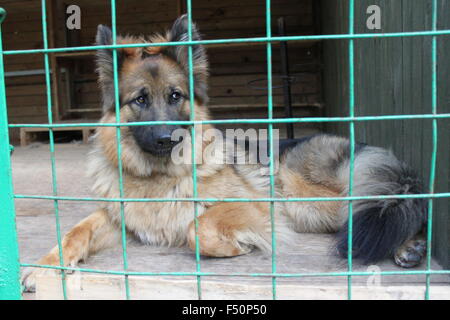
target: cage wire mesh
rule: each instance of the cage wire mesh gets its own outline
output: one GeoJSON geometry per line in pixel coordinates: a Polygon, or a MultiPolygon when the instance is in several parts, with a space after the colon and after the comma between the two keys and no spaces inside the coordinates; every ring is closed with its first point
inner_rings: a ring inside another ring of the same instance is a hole
{"type": "Polygon", "coordinates": [[[20,267],[34,267],[61,270],[62,294],[67,300],[66,271],[73,271],[124,276],[126,298],[131,299],[128,276],[195,276],[197,280],[197,289],[198,299],[202,299],[202,278],[210,276],[232,277],[263,277],[272,279],[272,298],[277,299],[277,278],[337,276],[335,277],[347,277],[347,297],[352,300],[352,276],[387,275],[407,275],[418,274],[426,276],[424,299],[430,299],[430,277],[434,274],[450,274],[450,270],[431,270],[431,251],[433,214],[433,199],[450,197],[450,193],[435,193],[434,188],[436,173],[436,166],[438,135],[438,119],[450,118],[450,113],[437,113],[437,36],[450,35],[450,30],[437,30],[438,13],[437,0],[432,0],[432,24],[430,31],[359,34],[354,34],[354,18],[355,0],[348,0],[348,34],[293,36],[271,36],[271,0],[266,0],[265,5],[266,22],[265,29],[266,33],[265,37],[206,40],[192,41],[192,0],[186,0],[188,22],[188,40],[184,42],[117,44],[116,1],[111,0],[112,45],[105,45],[49,48],[47,36],[47,17],[46,0],[41,0],[41,13],[43,37],[43,49],[15,50],[3,50],[1,39],[1,24],[6,16],[5,10],[0,8],[0,188],[0,202],[4,205],[0,217],[0,299],[21,299],[21,288],[19,277],[20,267]],[[431,53],[432,83],[431,109],[429,114],[362,116],[355,116],[355,86],[354,39],[418,37],[432,37],[431,53]],[[273,104],[272,43],[278,41],[324,40],[326,39],[348,41],[348,72],[349,100],[348,117],[273,118],[273,104]],[[432,150],[428,193],[409,195],[363,196],[353,196],[353,185],[355,146],[355,122],[374,121],[405,120],[410,119],[428,119],[432,121],[432,150]],[[347,123],[349,127],[350,151],[350,171],[348,195],[344,197],[275,198],[273,135],[273,125],[284,123],[320,123],[322,122],[338,122],[347,123]],[[238,119],[195,121],[194,106],[193,45],[205,44],[256,43],[266,43],[268,110],[268,119],[238,119]],[[212,199],[198,198],[197,181],[197,167],[195,161],[196,126],[204,124],[266,124],[269,130],[268,135],[270,146],[270,193],[267,198],[253,199],[242,198],[212,199]],[[365,272],[353,271],[352,248],[352,201],[368,199],[392,199],[423,198],[428,199],[427,244],[426,270],[365,272]],[[119,108],[118,49],[130,47],[159,46],[180,46],[188,46],[190,107],[190,121],[162,121],[121,123],[119,108]],[[272,273],[243,273],[221,274],[210,272],[202,272],[198,234],[198,202],[269,202],[272,233],[272,273]],[[347,272],[327,272],[277,273],[275,216],[275,202],[296,202],[325,201],[348,201],[348,243],[347,272]],[[191,131],[193,198],[168,198],[138,199],[124,198],[121,151],[121,127],[127,126],[164,125],[191,125],[191,131]],[[194,203],[196,272],[128,272],[126,232],[124,214],[125,202],[174,202],[176,201],[189,201],[194,203]],[[95,49],[113,49],[113,59],[116,123],[85,123],[67,124],[53,123],[49,57],[50,53],[93,50],[95,49]],[[84,127],[95,127],[108,126],[116,128],[120,198],[83,198],[59,196],[56,175],[54,129],[71,126],[84,127]],[[59,201],[95,201],[120,203],[122,242],[123,270],[102,270],[64,266],[64,258],[62,253],[59,208],[59,201]],[[44,59],[48,124],[8,124],[3,57],[9,55],[37,54],[42,54],[44,59]],[[41,196],[13,194],[12,184],[8,128],[35,127],[48,128],[51,159],[52,182],[53,192],[51,196],[41,196]],[[19,263],[17,236],[15,226],[14,199],[42,199],[53,201],[57,241],[59,249],[59,266],[19,263]]]}

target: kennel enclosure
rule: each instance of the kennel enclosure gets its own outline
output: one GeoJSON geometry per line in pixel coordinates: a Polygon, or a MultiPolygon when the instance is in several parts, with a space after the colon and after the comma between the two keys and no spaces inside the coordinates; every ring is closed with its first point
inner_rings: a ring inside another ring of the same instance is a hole
{"type": "MultiPolygon", "coordinates": [[[[384,20],[382,30],[369,31],[365,28],[366,8],[374,3],[367,1],[251,1],[256,18],[248,20],[248,28],[231,17],[246,10],[221,4],[211,10],[200,1],[183,3],[174,1],[155,7],[154,16],[162,16],[161,27],[186,10],[189,16],[198,22],[200,30],[209,30],[202,27],[212,16],[221,23],[202,41],[208,48],[212,65],[211,104],[216,119],[213,123],[230,127],[241,125],[269,127],[270,131],[287,123],[294,123],[297,135],[323,130],[349,135],[353,146],[356,140],[392,148],[400,157],[420,170],[425,183],[430,205],[429,240],[434,255],[446,270],[431,270],[431,250],[428,255],[425,270],[381,272],[385,275],[426,274],[425,296],[429,298],[430,277],[434,274],[448,274],[449,262],[449,148],[449,100],[447,87],[450,64],[444,57],[449,48],[449,1],[375,1],[381,8],[384,20]],[[273,85],[277,80],[272,73],[281,71],[276,54],[280,40],[287,43],[292,71],[300,79],[293,86],[293,118],[283,118],[283,91],[273,85]],[[276,16],[287,16],[287,36],[279,37],[276,33],[276,16]],[[248,83],[262,78],[269,90],[256,93],[248,83]],[[237,72],[241,72],[239,85],[233,86],[237,72]],[[240,27],[226,29],[227,23],[240,27]],[[196,12],[203,12],[207,17],[196,16],[196,12]]],[[[0,280],[1,297],[19,297],[18,289],[17,241],[14,229],[13,199],[23,199],[28,195],[13,194],[11,184],[9,144],[5,133],[9,130],[13,142],[21,128],[42,128],[50,132],[51,150],[54,154],[54,138],[59,128],[94,127],[98,95],[92,77],[92,34],[83,31],[71,33],[57,27],[65,17],[63,10],[58,10],[59,1],[4,1],[4,8],[13,12],[2,24],[3,48],[0,53],[5,62],[2,91],[6,81],[6,96],[0,91],[3,107],[1,152],[2,178],[6,208],[2,216],[1,251],[7,253],[1,261],[7,271],[0,280]],[[41,30],[42,41],[36,50],[28,46],[36,37],[36,30],[41,30]],[[37,73],[25,78],[16,74],[29,68],[37,73]],[[24,21],[23,27],[14,20],[14,13],[24,21]],[[29,14],[23,14],[21,6],[29,6],[29,14]],[[29,27],[28,21],[34,21],[38,27],[29,27]],[[16,34],[15,28],[25,28],[16,34]],[[45,71],[39,75],[40,65],[45,71]],[[22,96],[25,91],[33,94],[22,96]]],[[[353,272],[351,255],[348,260],[348,271],[315,274],[310,272],[285,274],[277,272],[275,254],[272,260],[272,272],[251,274],[255,277],[265,277],[272,280],[272,296],[276,298],[277,279],[285,277],[339,276],[348,278],[348,298],[352,297],[352,279],[373,272],[353,272]]],[[[117,1],[89,1],[97,12],[111,12],[112,21],[107,14],[86,19],[94,24],[111,22],[114,31],[120,32],[121,16],[125,27],[127,20],[126,9],[117,1]]],[[[198,297],[201,297],[201,282],[211,274],[201,271],[201,260],[197,252],[197,268],[195,272],[174,275],[196,277],[198,297]]],[[[57,214],[59,201],[88,199],[68,199],[58,195],[54,176],[54,194],[39,197],[54,202],[57,214]]],[[[123,270],[113,273],[124,277],[127,290],[129,276],[146,274],[127,272],[127,262],[123,270]]],[[[82,8],[89,8],[88,1],[72,1],[82,8]]],[[[284,201],[308,201],[325,199],[287,199],[284,201]]],[[[281,201],[270,194],[265,202],[281,201]]],[[[139,31],[137,26],[124,30],[139,31]]],[[[78,270],[93,272],[97,271],[86,268],[78,270]]],[[[351,194],[342,200],[352,200],[351,194]]],[[[127,199],[114,199],[122,203],[127,199]]],[[[52,169],[55,161],[52,156],[52,169]]]]}

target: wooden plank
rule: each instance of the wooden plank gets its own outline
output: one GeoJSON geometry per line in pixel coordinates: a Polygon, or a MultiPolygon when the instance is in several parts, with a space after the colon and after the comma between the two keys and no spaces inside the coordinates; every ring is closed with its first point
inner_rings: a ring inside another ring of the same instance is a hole
{"type": "MultiPolygon", "coordinates": [[[[244,104],[212,104],[208,105],[209,109],[226,109],[228,110],[233,109],[237,110],[244,109],[267,107],[267,101],[266,103],[244,104]]],[[[319,109],[323,107],[323,104],[319,103],[307,103],[295,102],[297,103],[292,103],[292,107],[295,108],[319,108],[319,109]]],[[[277,101],[277,102],[274,101],[273,107],[282,107],[285,105],[282,103],[277,101]]]]}
{"type": "MultiPolygon", "coordinates": [[[[59,81],[58,72],[52,72],[51,75],[52,104],[52,111],[53,121],[57,121],[61,119],[61,113],[59,99],[59,81]]],[[[47,1],[48,5],[47,7],[48,21],[49,28],[48,33],[49,42],[48,44],[50,48],[56,47],[56,32],[57,26],[55,17],[56,11],[56,5],[55,0],[47,1]]],[[[55,71],[59,70],[57,60],[54,53],[49,54],[51,68],[55,71]]]]}
{"type": "MultiPolygon", "coordinates": [[[[237,43],[215,44],[205,44],[205,47],[208,48],[214,49],[215,48],[238,48],[243,47],[262,46],[266,46],[266,43],[260,42],[250,42],[246,43],[237,43]]],[[[293,40],[289,41],[290,46],[304,48],[309,48],[313,46],[319,42],[318,40],[293,40]]],[[[279,46],[279,42],[275,41],[271,43],[275,46],[279,46]]]]}
{"type": "MultiPolygon", "coordinates": [[[[223,49],[233,48],[254,47],[256,46],[263,47],[267,44],[259,42],[250,42],[246,43],[245,42],[241,43],[237,43],[215,44],[205,44],[204,46],[208,49],[225,48],[223,49]]],[[[55,53],[55,56],[59,58],[91,58],[95,55],[96,51],[92,51],[88,51],[66,52],[61,52],[55,53]]],[[[312,40],[305,41],[303,40],[294,40],[289,42],[290,47],[308,48],[313,46],[320,41],[312,40]]],[[[280,42],[273,42],[273,46],[278,46],[280,42]]]]}
{"type": "Polygon", "coordinates": [[[76,109],[72,108],[66,109],[66,112],[71,113],[88,113],[95,112],[100,113],[104,110],[100,107],[96,108],[82,108],[76,109]]]}
{"type": "Polygon", "coordinates": [[[46,115],[47,111],[47,107],[43,104],[41,105],[21,106],[9,105],[8,115],[13,117],[18,116],[22,116],[22,117],[26,116],[30,116],[38,114],[41,114],[46,115]]]}
{"type": "MultiPolygon", "coordinates": [[[[232,87],[236,86],[247,86],[248,83],[256,79],[263,79],[267,77],[267,74],[263,72],[256,74],[247,74],[237,75],[237,76],[233,74],[216,76],[212,76],[210,80],[210,87],[226,87],[231,85],[232,87]]],[[[313,74],[309,75],[305,74],[305,82],[310,82],[317,81],[317,76],[313,74]]]]}
{"type": "MultiPolygon", "coordinates": [[[[235,86],[212,87],[209,91],[209,95],[211,99],[224,98],[233,98],[244,97],[248,98],[267,97],[267,90],[253,89],[247,85],[235,86]]],[[[82,87],[77,87],[78,103],[80,105],[100,103],[100,92],[96,87],[94,91],[84,91],[82,87]]],[[[296,84],[292,86],[292,95],[300,96],[310,94],[319,94],[317,84],[296,84]]],[[[277,88],[273,90],[273,96],[282,96],[282,88],[277,88]]]]}
{"type": "Polygon", "coordinates": [[[8,77],[6,80],[6,87],[11,86],[18,85],[18,86],[22,85],[26,85],[45,84],[45,78],[41,75],[32,75],[34,76],[20,77],[8,77]]]}
{"type": "MultiPolygon", "coordinates": [[[[435,202],[436,208],[434,211],[434,225],[435,235],[433,239],[436,245],[434,251],[437,259],[448,269],[450,269],[450,213],[450,199],[442,199],[435,202]]],[[[437,179],[436,192],[444,192],[450,190],[450,169],[449,165],[450,153],[450,148],[447,147],[450,145],[450,120],[438,121],[439,133],[440,131],[438,149],[439,154],[437,166],[437,179]]],[[[446,52],[450,52],[450,42],[448,37],[438,40],[438,112],[450,112],[450,92],[448,89],[448,79],[450,79],[450,60],[445,58],[446,52]]],[[[450,1],[440,1],[438,4],[438,29],[450,29],[450,1]]]]}
{"type": "MultiPolygon", "coordinates": [[[[210,107],[214,107],[214,105],[223,105],[240,106],[238,105],[256,106],[267,105],[267,97],[261,96],[244,96],[240,97],[215,97],[211,98],[211,102],[210,107]]],[[[310,95],[293,95],[292,98],[293,104],[299,104],[303,103],[308,104],[320,104],[318,95],[314,94],[310,95]]],[[[273,103],[276,105],[284,105],[283,97],[281,95],[277,96],[274,96],[273,103]]]]}
{"type": "Polygon", "coordinates": [[[181,0],[176,0],[177,4],[177,16],[180,16],[186,12],[185,7],[185,1],[181,0]]]}
{"type": "MultiPolygon", "coordinates": [[[[147,277],[129,276],[129,280],[131,299],[154,300],[197,300],[197,281],[191,277],[182,278],[154,277],[147,277]]],[[[120,300],[125,299],[124,279],[120,276],[102,275],[72,274],[66,276],[67,296],[69,300],[79,300],[106,299],[120,300]]],[[[203,278],[202,285],[202,298],[214,300],[270,300],[272,296],[272,287],[270,281],[261,281],[246,279],[240,282],[234,279],[234,281],[210,280],[203,278]]],[[[347,289],[346,285],[335,286],[331,285],[313,285],[291,284],[278,280],[277,291],[277,299],[281,300],[302,299],[300,300],[347,299],[347,289]]],[[[356,300],[422,300],[425,292],[422,285],[382,286],[352,286],[352,298],[356,300]]],[[[54,275],[45,275],[37,277],[36,288],[36,300],[63,300],[60,276],[54,275]]],[[[450,286],[431,286],[431,300],[450,300],[450,286]]]]}
{"type": "Polygon", "coordinates": [[[10,85],[6,87],[7,97],[21,96],[28,95],[44,95],[45,93],[45,84],[26,84],[24,85],[10,85]]]}
{"type": "MultiPolygon", "coordinates": [[[[124,14],[124,10],[135,10],[135,13],[148,13],[161,11],[164,12],[168,9],[176,8],[175,1],[153,1],[151,6],[146,5],[142,1],[134,0],[127,0],[127,5],[125,6],[117,5],[118,19],[124,14]]],[[[33,0],[37,6],[36,8],[32,8],[21,10],[16,10],[10,5],[4,6],[8,13],[8,17],[14,17],[14,21],[18,22],[27,21],[40,21],[40,2],[33,0]]],[[[91,0],[89,4],[83,3],[77,0],[73,0],[69,3],[79,5],[82,10],[88,17],[97,15],[109,15],[110,9],[110,2],[103,0],[103,4],[98,0],[94,2],[91,0]]]]}
{"type": "MultiPolygon", "coordinates": [[[[239,20],[216,23],[215,25],[207,26],[199,24],[199,29],[203,36],[203,39],[219,39],[242,38],[265,37],[264,18],[259,19],[239,20]],[[238,26],[242,24],[241,28],[238,26]]],[[[152,31],[165,30],[169,28],[174,21],[170,20],[163,23],[136,23],[138,22],[126,24],[124,27],[118,27],[118,34],[128,34],[139,35],[152,33],[152,31]]],[[[85,28],[81,36],[81,44],[87,46],[92,44],[95,34],[97,24],[103,23],[99,20],[94,26],[85,28]]],[[[288,25],[290,31],[289,35],[311,35],[314,31],[311,26],[303,27],[299,25],[293,19],[294,23],[288,25]]],[[[24,47],[27,43],[31,42],[36,45],[32,36],[28,36],[28,38],[23,40],[15,39],[17,47],[24,47]]],[[[64,44],[59,44],[60,48],[64,44]]],[[[277,26],[274,24],[273,29],[277,26]]],[[[287,23],[291,20],[287,19],[287,23]]],[[[104,24],[108,24],[105,20],[104,24]]]]}
{"type": "MultiPolygon", "coordinates": [[[[224,18],[265,16],[265,4],[260,2],[254,3],[242,3],[238,4],[225,2],[220,7],[206,6],[198,6],[193,2],[193,11],[194,19],[201,19],[224,18]]],[[[170,1],[160,1],[152,2],[152,6],[145,5],[141,2],[136,1],[128,2],[126,7],[117,6],[117,15],[119,23],[125,23],[124,17],[129,18],[134,17],[143,21],[150,15],[154,15],[157,19],[173,17],[183,11],[177,0],[170,1]]],[[[312,12],[310,1],[294,1],[290,0],[283,5],[272,4],[272,15],[290,15],[294,12],[303,17],[307,21],[312,12]]],[[[87,18],[94,20],[99,20],[99,17],[109,16],[109,3],[98,4],[99,2],[84,3],[77,1],[72,1],[73,4],[79,5],[87,18]]]]}
{"type": "Polygon", "coordinates": [[[16,107],[31,106],[42,105],[46,105],[47,100],[45,94],[41,95],[25,96],[17,96],[7,97],[7,104],[12,107],[16,107]]]}
{"type": "MultiPolygon", "coordinates": [[[[79,126],[81,127],[71,126],[69,127],[57,127],[53,128],[53,131],[81,131],[87,128],[95,128],[95,126],[91,127],[79,126]]],[[[50,130],[48,128],[36,127],[24,127],[20,129],[24,131],[25,132],[46,132],[50,130]]]]}
{"type": "MultiPolygon", "coordinates": [[[[431,113],[431,36],[393,39],[367,39],[355,41],[356,77],[355,81],[356,95],[356,115],[409,114],[431,113]]],[[[406,121],[380,121],[357,123],[356,128],[357,140],[393,149],[394,153],[414,167],[424,182],[424,191],[428,190],[428,186],[432,140],[431,121],[419,120],[406,121]]],[[[362,0],[355,3],[355,32],[392,32],[429,30],[431,26],[431,1],[381,1],[362,0]],[[365,26],[366,15],[362,14],[370,4],[380,5],[383,15],[382,30],[369,31],[365,26]]],[[[324,53],[325,97],[327,116],[342,116],[348,114],[348,55],[347,42],[325,41],[324,53]]],[[[450,268],[450,219],[448,214],[450,203],[449,199],[434,200],[433,253],[443,265],[450,268]]],[[[347,15],[348,1],[323,1],[323,10],[322,25],[324,34],[347,33],[347,15]]],[[[439,121],[439,140],[437,165],[436,189],[445,192],[449,190],[450,176],[448,165],[449,153],[449,121],[439,121]]],[[[450,61],[442,58],[449,49],[449,42],[438,39],[439,48],[438,73],[438,98],[439,112],[450,109],[450,93],[446,88],[450,71],[450,61]]],[[[449,3],[445,1],[439,3],[439,29],[449,28],[450,15],[449,3]]],[[[348,124],[327,124],[328,131],[341,134],[348,134],[348,124]]]]}
{"type": "Polygon", "coordinates": [[[31,115],[24,116],[20,115],[14,116],[9,117],[8,121],[10,124],[25,123],[31,124],[36,123],[46,123],[47,121],[47,116],[44,114],[35,114],[31,115]]]}
{"type": "Polygon", "coordinates": [[[67,52],[61,52],[55,53],[55,56],[59,58],[88,58],[92,59],[95,56],[96,52],[97,51],[93,51],[89,50],[90,51],[85,51],[67,52]]]}
{"type": "MultiPolygon", "coordinates": [[[[212,64],[220,62],[229,61],[240,59],[244,56],[254,62],[259,61],[266,61],[264,53],[265,43],[256,42],[258,43],[241,43],[213,44],[206,44],[204,45],[210,53],[210,61],[212,64]],[[257,51],[252,49],[255,47],[261,48],[257,51]]],[[[289,42],[289,49],[297,54],[289,60],[295,61],[301,58],[307,59],[313,62],[313,57],[311,57],[311,52],[308,50],[298,50],[308,48],[309,49],[320,42],[318,41],[308,41],[294,40],[289,42]]],[[[55,53],[55,56],[59,58],[81,58],[92,59],[95,57],[96,51],[88,51],[66,52],[61,52],[55,53]]],[[[278,55],[274,55],[273,60],[275,62],[279,61],[278,55]]],[[[275,48],[279,46],[279,42],[272,42],[275,48]]]]}
{"type": "MultiPolygon", "coordinates": [[[[233,91],[237,93],[242,92],[251,92],[251,95],[257,95],[266,94],[265,90],[258,90],[253,88],[248,85],[250,81],[261,79],[261,82],[254,82],[252,86],[264,88],[266,76],[266,73],[256,73],[254,74],[235,74],[213,75],[210,78],[209,88],[210,86],[209,94],[213,96],[221,92],[233,91]]],[[[293,85],[294,89],[299,91],[295,93],[314,92],[318,92],[318,89],[313,90],[320,79],[316,73],[306,73],[298,75],[296,82],[293,85]]],[[[99,95],[99,88],[97,83],[95,77],[90,78],[86,78],[86,81],[77,85],[77,92],[83,94],[94,94],[99,95]]],[[[33,95],[41,93],[46,91],[38,91],[42,88],[45,89],[45,86],[41,85],[25,86],[23,90],[30,89],[29,95],[33,95]]],[[[12,96],[20,95],[22,86],[11,86],[8,90],[8,94],[12,96]]],[[[274,86],[278,85],[280,81],[275,74],[274,81],[274,86]]],[[[274,88],[274,94],[281,94],[281,88],[274,88]]],[[[240,94],[234,94],[237,96],[240,94]]]]}
{"type": "MultiPolygon", "coordinates": [[[[202,8],[219,8],[224,6],[225,2],[221,0],[197,0],[193,2],[193,9],[202,8]]],[[[311,4],[313,0],[272,0],[272,6],[282,6],[288,8],[290,4],[297,3],[305,3],[305,8],[311,8],[311,4]]],[[[226,3],[227,6],[239,6],[245,4],[240,0],[227,0],[226,3]]],[[[245,3],[247,5],[256,5],[261,4],[261,0],[246,0],[245,3]]]]}
{"type": "MultiPolygon", "coordinates": [[[[9,68],[13,65],[28,64],[26,65],[33,66],[29,68],[36,69],[42,69],[43,67],[43,63],[42,54],[29,54],[25,55],[10,55],[4,56],[5,66],[9,68]]],[[[18,70],[22,70],[27,68],[22,68],[18,70]]]]}
{"type": "Polygon", "coordinates": [[[21,147],[24,147],[28,145],[29,143],[28,137],[29,137],[26,131],[21,128],[20,131],[20,143],[21,147]]]}
{"type": "MultiPolygon", "coordinates": [[[[20,143],[21,147],[27,146],[31,141],[31,134],[39,132],[48,132],[49,130],[48,128],[32,127],[21,127],[20,130],[20,143]]],[[[82,135],[82,141],[87,144],[89,141],[89,137],[96,127],[84,127],[86,126],[80,127],[72,126],[70,127],[57,127],[53,128],[54,133],[55,132],[80,131],[81,131],[82,135]]]]}
{"type": "Polygon", "coordinates": [[[89,138],[92,132],[96,130],[93,128],[83,128],[82,131],[82,140],[84,144],[88,144],[89,142],[89,138]]]}

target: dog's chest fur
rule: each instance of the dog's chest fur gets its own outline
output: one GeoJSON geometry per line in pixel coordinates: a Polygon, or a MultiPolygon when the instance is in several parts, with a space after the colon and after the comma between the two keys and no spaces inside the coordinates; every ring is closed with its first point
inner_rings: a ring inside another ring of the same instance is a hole
{"type": "MultiPolygon", "coordinates": [[[[131,233],[144,243],[159,245],[180,246],[186,243],[189,224],[194,220],[195,211],[194,204],[188,201],[165,201],[151,202],[137,201],[137,202],[124,202],[124,212],[127,231],[131,233]]],[[[258,166],[233,166],[228,165],[216,166],[203,165],[198,167],[198,197],[208,199],[235,198],[257,198],[267,196],[269,179],[266,172],[258,166]]],[[[154,173],[146,177],[139,177],[123,171],[123,197],[135,199],[180,199],[193,197],[193,181],[191,173],[181,174],[177,176],[171,176],[166,174],[154,173]]],[[[100,148],[95,147],[89,158],[89,173],[93,181],[92,189],[99,197],[110,198],[120,198],[119,179],[118,168],[107,159],[100,148]]],[[[121,222],[121,207],[120,202],[106,202],[105,206],[112,221],[119,226],[121,222]]],[[[197,206],[197,212],[199,216],[216,203],[201,202],[197,206]]]]}
{"type": "MultiPolygon", "coordinates": [[[[128,231],[133,234],[144,243],[161,245],[176,246],[183,245],[186,241],[187,228],[194,217],[194,205],[189,202],[124,202],[125,223],[128,231]]],[[[150,177],[138,177],[123,173],[123,198],[148,199],[156,198],[160,199],[181,198],[191,198],[193,187],[192,177],[187,176],[181,177],[172,177],[157,174],[150,177]]],[[[98,196],[108,198],[120,198],[119,179],[118,169],[98,153],[89,160],[89,172],[94,181],[92,189],[98,196]]],[[[120,225],[121,221],[121,206],[119,202],[107,202],[106,207],[113,222],[120,225]]],[[[205,206],[199,203],[198,208],[199,215],[204,212],[205,206]]]]}

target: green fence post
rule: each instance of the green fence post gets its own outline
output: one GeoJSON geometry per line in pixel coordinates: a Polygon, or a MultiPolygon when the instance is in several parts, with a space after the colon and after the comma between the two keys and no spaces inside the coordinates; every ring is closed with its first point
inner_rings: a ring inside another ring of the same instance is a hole
{"type": "Polygon", "coordinates": [[[21,291],[19,277],[19,259],[16,230],[15,219],[14,200],[12,182],[10,156],[10,151],[6,102],[2,44],[1,37],[1,24],[5,18],[7,12],[2,8],[0,8],[0,191],[0,281],[0,299],[4,300],[11,299],[21,299],[21,291]]]}

